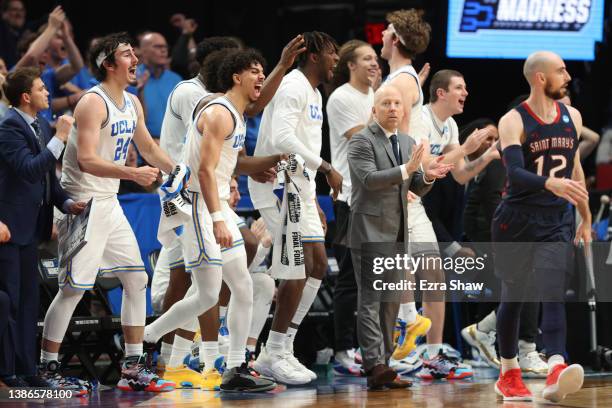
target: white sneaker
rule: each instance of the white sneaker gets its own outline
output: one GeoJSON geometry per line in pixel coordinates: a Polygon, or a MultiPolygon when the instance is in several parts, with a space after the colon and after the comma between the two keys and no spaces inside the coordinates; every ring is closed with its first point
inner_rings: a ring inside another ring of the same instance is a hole
{"type": "Polygon", "coordinates": [[[310,376],[303,372],[297,369],[287,361],[284,355],[269,353],[266,350],[264,346],[262,346],[261,351],[257,359],[253,364],[253,368],[262,375],[271,378],[280,383],[292,385],[302,385],[310,382],[311,380],[310,376]]]}
{"type": "Polygon", "coordinates": [[[519,339],[519,351],[518,355],[519,365],[524,376],[534,378],[546,378],[548,371],[548,364],[542,360],[538,352],[537,353],[535,343],[529,343],[519,339]]]}
{"type": "Polygon", "coordinates": [[[584,371],[581,365],[575,364],[568,366],[565,364],[559,364],[554,366],[550,374],[547,375],[546,385],[542,392],[542,397],[550,402],[557,403],[564,399],[567,395],[579,391],[582,387],[584,380],[584,371]]]}
{"type": "Polygon", "coordinates": [[[496,368],[500,368],[500,362],[495,349],[496,332],[492,331],[488,333],[478,330],[476,323],[462,329],[461,334],[464,340],[473,347],[477,349],[482,358],[492,367],[496,368]]]}
{"type": "MultiPolygon", "coordinates": [[[[411,374],[415,372],[421,368],[423,364],[422,359],[417,359],[413,362],[408,360],[411,356],[409,353],[409,356],[402,360],[395,360],[394,358],[390,358],[389,363],[389,367],[395,371],[399,375],[406,376],[411,374]]],[[[415,355],[414,350],[411,354],[415,355]]]]}
{"type": "Polygon", "coordinates": [[[295,357],[293,353],[289,351],[285,351],[283,356],[295,370],[303,373],[309,377],[311,381],[317,379],[316,373],[306,367],[295,357]]]}

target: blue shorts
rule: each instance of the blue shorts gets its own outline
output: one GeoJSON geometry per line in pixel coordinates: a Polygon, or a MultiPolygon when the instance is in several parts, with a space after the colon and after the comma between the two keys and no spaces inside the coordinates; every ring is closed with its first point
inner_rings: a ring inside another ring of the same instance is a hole
{"type": "Polygon", "coordinates": [[[573,266],[573,253],[572,244],[575,234],[575,222],[573,213],[568,206],[548,208],[521,206],[502,202],[495,211],[492,223],[492,238],[495,257],[495,272],[499,278],[508,283],[525,284],[531,280],[534,270],[539,271],[543,270],[547,271],[545,279],[536,279],[536,286],[547,285],[546,280],[558,286],[565,281],[566,272],[573,266]]]}

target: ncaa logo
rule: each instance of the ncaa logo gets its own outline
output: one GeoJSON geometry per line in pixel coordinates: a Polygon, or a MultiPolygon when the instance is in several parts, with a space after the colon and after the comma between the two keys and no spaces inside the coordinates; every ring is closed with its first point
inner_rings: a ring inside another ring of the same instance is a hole
{"type": "Polygon", "coordinates": [[[563,115],[562,120],[564,121],[562,122],[569,123],[569,117],[567,115],[563,115]]]}

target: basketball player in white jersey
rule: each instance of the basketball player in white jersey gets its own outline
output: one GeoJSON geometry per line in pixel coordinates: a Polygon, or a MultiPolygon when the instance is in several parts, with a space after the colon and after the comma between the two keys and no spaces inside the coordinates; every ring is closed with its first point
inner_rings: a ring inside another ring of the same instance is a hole
{"type": "MultiPolygon", "coordinates": [[[[424,120],[429,130],[427,140],[430,147],[429,153],[430,157],[439,157],[443,155],[443,163],[450,164],[454,166],[451,172],[455,181],[463,185],[485,168],[492,160],[500,158],[497,149],[494,145],[477,159],[468,163],[464,158],[477,150],[484,140],[490,135],[487,128],[475,130],[461,146],[459,142],[459,133],[457,124],[452,116],[462,113],[468,94],[465,80],[460,72],[452,70],[442,70],[435,73],[431,80],[429,91],[430,103],[423,107],[424,120]]],[[[425,361],[424,368],[419,372],[418,377],[429,379],[441,377],[450,378],[466,378],[472,374],[471,368],[456,361],[446,361],[443,352],[439,357],[440,347],[430,343],[427,350],[429,361],[425,361]]],[[[453,242],[444,251],[447,256],[453,256],[475,257],[474,252],[469,248],[464,248],[457,242],[453,242]]]]}
{"type": "MultiPolygon", "coordinates": [[[[211,92],[205,86],[203,73],[199,72],[195,77],[178,83],[168,97],[160,135],[160,147],[165,151],[176,161],[181,160],[183,153],[187,130],[193,118],[194,109],[199,102],[209,96],[211,92]]],[[[190,275],[186,274],[180,240],[176,239],[171,246],[163,246],[158,257],[153,277],[151,292],[153,299],[163,298],[163,312],[167,311],[171,306],[185,296],[191,281],[190,275]]],[[[186,384],[208,388],[202,381],[202,377],[188,368],[180,368],[184,355],[189,353],[193,336],[189,338],[175,338],[175,331],[163,335],[160,357],[157,363],[157,373],[165,379],[180,384],[186,384]],[[171,372],[165,372],[166,366],[177,367],[171,372]]],[[[228,37],[212,37],[203,40],[197,47],[196,58],[201,66],[209,54],[222,49],[237,49],[241,46],[236,40],[228,37]]],[[[218,321],[216,310],[211,309],[207,314],[212,322],[218,321]]],[[[220,381],[220,376],[211,376],[211,386],[217,386],[220,381]]],[[[216,342],[216,329],[207,331],[207,335],[213,335],[216,342]]],[[[206,321],[205,317],[201,318],[206,321]]]]}
{"type": "Polygon", "coordinates": [[[137,58],[126,34],[111,34],[99,40],[91,52],[93,72],[100,83],[81,98],[75,110],[75,124],[68,141],[63,163],[62,186],[75,199],[86,201],[93,199],[88,227],[91,235],[89,242],[59,271],[60,290],[48,310],[44,321],[41,361],[47,372],[52,372],[57,363],[59,349],[73,312],[84,291],[93,288],[97,275],[115,276],[121,281],[123,288],[121,319],[125,341],[125,359],[118,387],[123,390],[168,391],[174,389],[174,384],[160,379],[148,369],[142,343],[146,312],[146,288],[148,279],[134,234],[117,200],[120,179],[132,180],[146,187],[158,178],[159,169],[170,174],[175,164],[154,142],[145,125],[142,106],[139,101],[124,90],[136,79],[137,58]],[[124,166],[128,148],[132,140],[146,160],[157,168],[147,166],[136,168],[124,166]]]}
{"type": "MultiPolygon", "coordinates": [[[[223,92],[218,83],[217,69],[226,57],[228,50],[240,48],[234,39],[227,37],[213,37],[204,40],[198,47],[198,55],[203,58],[201,70],[196,78],[179,83],[169,97],[164,121],[162,126],[161,143],[162,148],[167,147],[172,157],[182,157],[185,140],[185,136],[177,137],[188,132],[196,112],[223,92]]],[[[204,383],[191,369],[182,366],[184,356],[189,353],[194,335],[193,325],[188,327],[179,329],[176,337],[172,331],[164,336],[161,353],[164,361],[158,364],[158,372],[165,369],[166,363],[173,368],[164,374],[164,378],[177,383],[186,383],[199,382],[203,388],[218,388],[221,377],[212,373],[205,378],[204,383]]],[[[153,287],[162,275],[171,275],[164,302],[164,311],[168,310],[174,303],[185,296],[190,279],[190,275],[186,273],[179,239],[176,244],[169,248],[162,248],[156,267],[153,287]]],[[[303,40],[299,34],[284,47],[279,62],[265,81],[262,88],[260,97],[246,106],[245,113],[252,116],[258,114],[270,100],[278,87],[286,70],[293,65],[295,57],[303,51],[303,40]]],[[[210,369],[220,353],[217,335],[219,328],[219,313],[217,307],[213,307],[199,317],[202,340],[199,351],[200,362],[210,369]]],[[[256,177],[248,165],[258,160],[247,158],[243,148],[238,161],[239,172],[256,177]]],[[[230,292],[224,284],[222,293],[230,292]]],[[[226,340],[227,336],[219,336],[219,341],[226,340]]],[[[229,300],[229,294],[221,299],[229,300]]]]}
{"type": "MultiPolygon", "coordinates": [[[[252,376],[245,361],[245,349],[249,327],[243,323],[251,321],[253,298],[252,281],[248,271],[243,241],[228,201],[230,197],[230,180],[238,160],[238,153],[243,147],[246,130],[244,112],[247,105],[259,97],[264,82],[263,57],[253,49],[229,52],[219,68],[219,85],[226,91],[225,95],[214,100],[198,113],[188,132],[184,156],[196,175],[189,188],[192,193],[193,217],[186,226],[182,242],[186,268],[191,269],[195,292],[176,303],[163,315],[145,330],[146,341],[156,342],[162,335],[187,323],[217,304],[222,278],[227,284],[232,293],[229,309],[228,324],[231,333],[229,353],[220,388],[224,391],[266,391],[276,387],[274,382],[252,376]]],[[[254,159],[262,167],[258,170],[268,169],[280,160],[281,154],[254,159]]]]}
{"type": "MultiPolygon", "coordinates": [[[[337,45],[329,35],[319,32],[305,32],[304,36],[306,51],[298,57],[298,67],[285,76],[277,92],[264,111],[254,156],[296,152],[303,157],[311,186],[308,198],[302,201],[302,217],[300,224],[304,253],[306,275],[301,279],[289,278],[278,273],[279,269],[272,264],[272,277],[281,280],[278,291],[274,317],[266,346],[262,351],[254,365],[255,369],[264,375],[271,376],[280,382],[290,384],[304,384],[316,378],[316,374],[302,365],[293,355],[293,341],[299,325],[312,305],[327,268],[327,258],[324,243],[323,223],[326,217],[317,204],[315,177],[317,171],[323,172],[333,192],[334,200],[342,188],[342,175],[320,157],[322,141],[321,129],[323,118],[322,96],[317,89],[319,85],[332,79],[334,66],[338,63],[337,45]]],[[[259,210],[270,232],[275,236],[281,224],[278,202],[271,183],[259,183],[249,178],[249,189],[254,206],[259,210]]]]}

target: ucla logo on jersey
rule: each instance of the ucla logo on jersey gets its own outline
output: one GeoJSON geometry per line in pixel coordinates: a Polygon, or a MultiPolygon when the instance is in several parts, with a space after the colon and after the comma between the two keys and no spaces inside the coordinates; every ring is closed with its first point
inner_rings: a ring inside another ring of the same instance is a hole
{"type": "Polygon", "coordinates": [[[309,114],[311,119],[314,120],[321,120],[323,119],[322,114],[318,105],[314,105],[310,104],[309,107],[309,114]]]}
{"type": "Polygon", "coordinates": [[[242,134],[235,135],[234,140],[234,144],[233,142],[232,148],[236,150],[241,150],[244,145],[246,134],[244,133],[240,133],[242,134]]]}
{"type": "Polygon", "coordinates": [[[430,147],[430,151],[432,155],[438,156],[442,154],[442,146],[439,144],[431,144],[430,147]]]}
{"type": "Polygon", "coordinates": [[[136,120],[121,120],[116,122],[112,123],[111,128],[111,137],[112,137],[124,134],[129,134],[133,133],[136,125],[136,120]]]}
{"type": "Polygon", "coordinates": [[[564,114],[562,118],[563,122],[565,123],[569,123],[570,120],[568,116],[564,114]]]}

